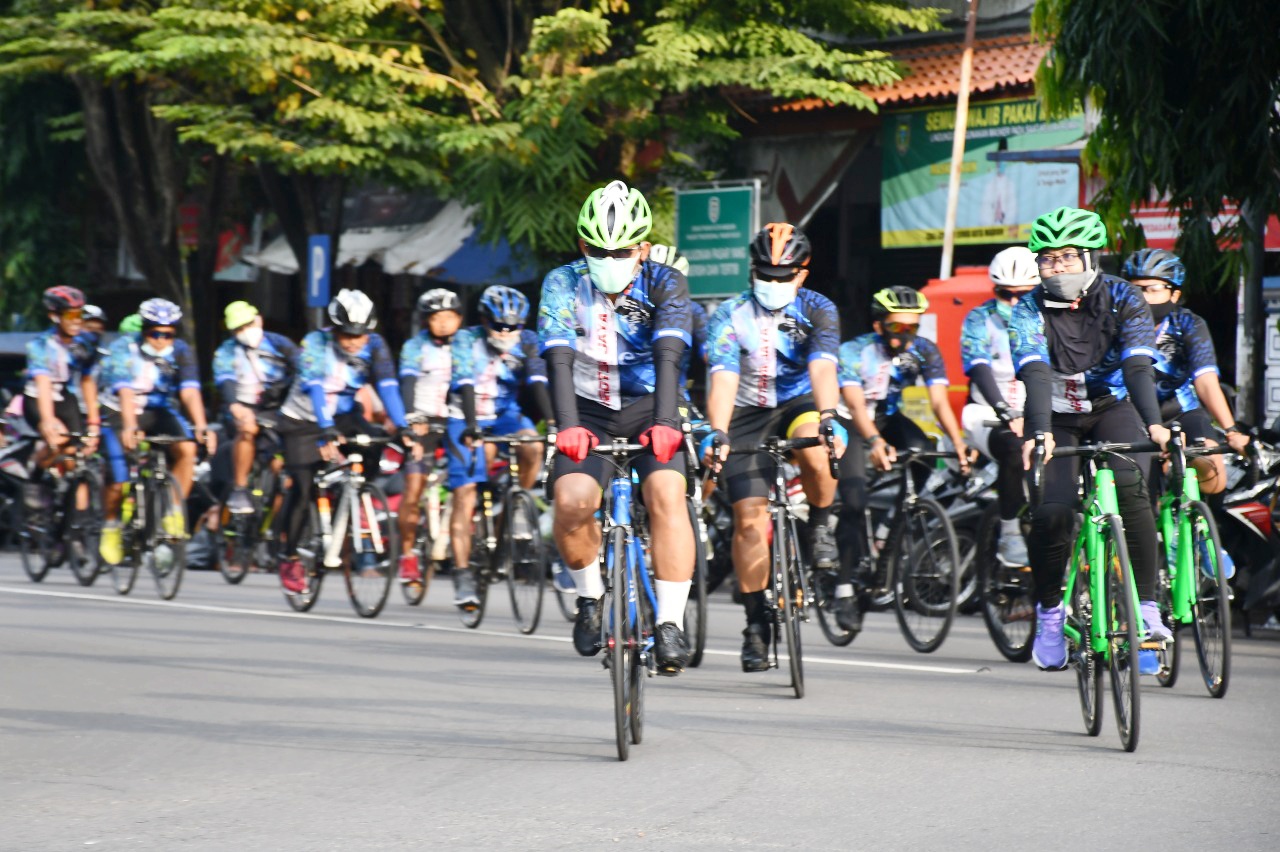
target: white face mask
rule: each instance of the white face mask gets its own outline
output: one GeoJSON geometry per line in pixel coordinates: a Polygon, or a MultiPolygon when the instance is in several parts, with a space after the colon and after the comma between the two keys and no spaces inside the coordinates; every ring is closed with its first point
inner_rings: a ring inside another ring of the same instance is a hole
{"type": "Polygon", "coordinates": [[[590,278],[595,286],[604,293],[614,295],[623,292],[631,283],[635,277],[639,258],[598,258],[586,257],[590,278]]]}
{"type": "Polygon", "coordinates": [[[160,349],[155,348],[149,343],[143,343],[140,348],[143,353],[150,357],[158,357],[167,353],[171,347],[171,345],[160,349]]]}
{"type": "Polygon", "coordinates": [[[754,297],[761,306],[768,310],[773,311],[779,310],[788,306],[795,300],[799,287],[795,282],[775,282],[757,278],[752,280],[754,297]]]}
{"type": "Polygon", "coordinates": [[[251,349],[256,349],[263,340],[264,332],[261,327],[255,325],[251,325],[242,329],[235,334],[235,339],[242,345],[251,349]]]}
{"type": "Polygon", "coordinates": [[[521,335],[517,332],[511,333],[490,333],[487,338],[489,345],[499,352],[509,352],[519,344],[521,335]]]}

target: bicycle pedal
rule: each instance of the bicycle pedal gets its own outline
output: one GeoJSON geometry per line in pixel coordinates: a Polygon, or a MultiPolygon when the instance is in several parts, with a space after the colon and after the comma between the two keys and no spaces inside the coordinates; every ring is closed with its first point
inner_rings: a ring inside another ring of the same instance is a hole
{"type": "Polygon", "coordinates": [[[1144,641],[1139,643],[1139,648],[1143,650],[1150,650],[1163,651],[1166,647],[1166,641],[1144,641]]]}

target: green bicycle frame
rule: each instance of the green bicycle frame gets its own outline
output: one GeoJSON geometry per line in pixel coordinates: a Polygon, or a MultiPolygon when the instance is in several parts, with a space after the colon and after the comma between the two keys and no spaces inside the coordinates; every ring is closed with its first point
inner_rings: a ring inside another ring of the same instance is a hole
{"type": "MultiPolygon", "coordinates": [[[[1169,490],[1160,499],[1159,521],[1169,578],[1172,620],[1179,623],[1191,623],[1194,617],[1193,608],[1197,601],[1193,559],[1194,538],[1189,513],[1184,510],[1191,502],[1201,500],[1198,475],[1193,467],[1183,464],[1181,495],[1169,490]]],[[[1210,545],[1208,549],[1216,573],[1218,569],[1218,555],[1210,545]]]]}
{"type": "MultiPolygon", "coordinates": [[[[1120,515],[1114,473],[1107,468],[1097,467],[1093,477],[1093,490],[1087,497],[1085,518],[1073,549],[1066,582],[1064,601],[1071,602],[1075,584],[1083,572],[1086,576],[1094,615],[1090,620],[1090,648],[1105,659],[1110,659],[1109,625],[1105,616],[1106,608],[1105,570],[1096,570],[1105,568],[1105,539],[1100,529],[1108,517],[1120,515]]],[[[1083,644],[1080,632],[1068,622],[1064,626],[1064,634],[1079,647],[1083,644]]],[[[1139,613],[1139,605],[1136,584],[1130,575],[1130,592],[1132,599],[1132,612],[1139,613]]]]}

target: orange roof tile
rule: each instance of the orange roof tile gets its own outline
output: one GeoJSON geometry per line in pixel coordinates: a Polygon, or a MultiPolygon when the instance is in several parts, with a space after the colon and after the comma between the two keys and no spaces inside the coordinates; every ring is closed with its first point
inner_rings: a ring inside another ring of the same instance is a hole
{"type": "MultiPolygon", "coordinates": [[[[963,44],[959,41],[895,51],[892,57],[904,66],[903,80],[888,85],[863,88],[880,105],[957,97],[963,44]]],[[[1036,70],[1050,45],[1034,41],[1027,33],[975,40],[971,93],[987,93],[1034,83],[1036,70]]],[[[829,103],[819,99],[810,98],[779,105],[773,109],[780,111],[805,111],[827,107],[829,103]]]]}

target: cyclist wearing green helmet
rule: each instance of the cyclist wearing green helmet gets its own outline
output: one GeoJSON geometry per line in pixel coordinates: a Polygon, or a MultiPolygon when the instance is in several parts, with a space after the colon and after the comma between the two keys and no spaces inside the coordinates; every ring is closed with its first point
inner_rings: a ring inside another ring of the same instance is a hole
{"type": "MultiPolygon", "coordinates": [[[[1033,225],[1029,248],[1035,253],[1042,284],[1015,305],[1009,324],[1011,351],[1018,377],[1026,386],[1023,465],[1030,467],[1035,437],[1043,434],[1049,459],[1056,445],[1075,446],[1083,441],[1132,442],[1150,439],[1163,446],[1171,435],[1162,423],[1154,381],[1155,333],[1151,315],[1142,297],[1129,282],[1101,273],[1098,259],[1108,237],[1101,219],[1094,212],[1064,207],[1039,217],[1033,225]]],[[[1042,502],[1033,515],[1029,552],[1037,600],[1037,625],[1032,658],[1042,670],[1064,669],[1068,653],[1063,633],[1062,581],[1073,537],[1080,469],[1079,459],[1070,457],[1052,461],[1045,467],[1042,502]]],[[[1155,521],[1144,476],[1153,470],[1154,454],[1133,455],[1135,465],[1112,461],[1120,508],[1146,626],[1152,640],[1166,639],[1172,634],[1161,621],[1155,599],[1158,554],[1155,521]]],[[[1151,659],[1141,658],[1143,673],[1156,662],[1150,651],[1151,659]]]]}
{"type": "Polygon", "coordinates": [[[546,359],[559,431],[557,438],[558,459],[553,474],[556,543],[578,589],[578,612],[573,633],[576,651],[585,656],[598,654],[603,588],[598,556],[602,530],[594,516],[601,504],[602,489],[613,471],[608,461],[589,452],[599,442],[621,437],[651,446],[653,452],[635,463],[650,521],[657,602],[655,652],[660,674],[677,675],[689,661],[689,647],[681,626],[693,571],[694,539],[685,501],[685,461],[678,413],[680,366],[691,339],[690,299],[685,277],[677,268],[648,260],[652,213],[642,194],[618,180],[589,194],[576,223],[582,257],[549,273],[543,283],[538,321],[540,349],[546,359]]]}

